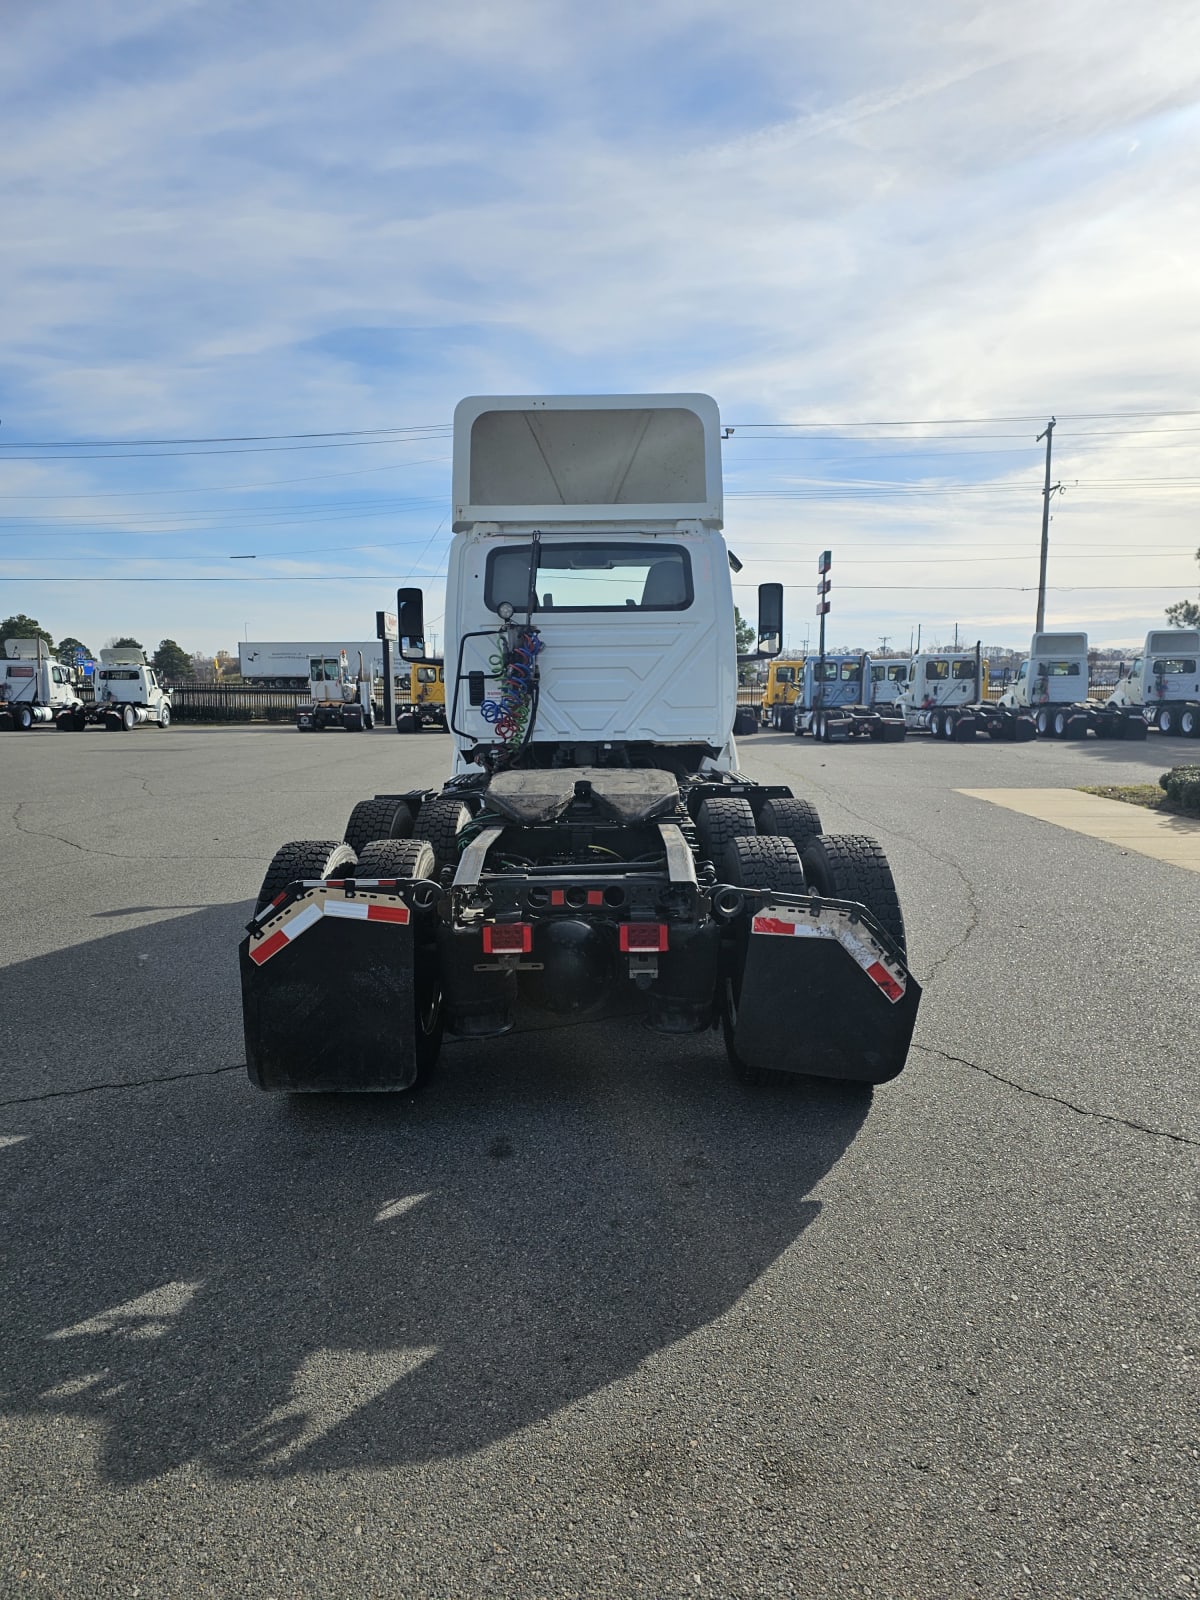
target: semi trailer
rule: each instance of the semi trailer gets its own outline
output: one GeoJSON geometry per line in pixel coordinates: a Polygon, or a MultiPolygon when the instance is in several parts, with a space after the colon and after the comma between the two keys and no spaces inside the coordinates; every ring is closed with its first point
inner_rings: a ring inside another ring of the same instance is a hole
{"type": "MultiPolygon", "coordinates": [[[[479,1040],[507,1033],[526,1012],[584,1019],[638,1004],[649,1028],[670,1035],[720,1028],[734,1074],[751,1084],[807,1075],[858,1085],[884,1083],[904,1068],[921,992],[907,964],[904,919],[887,858],[871,837],[825,834],[813,803],[778,784],[756,784],[740,773],[734,733],[738,665],[728,553],[724,543],[718,408],[707,395],[471,397],[455,409],[453,508],[445,609],[450,771],[441,787],[374,794],[353,805],[343,837],[286,843],[270,862],[238,953],[248,1077],[264,1091],[412,1090],[434,1070],[444,1031],[479,1040]]],[[[782,585],[759,587],[757,655],[774,659],[782,644],[782,585]]],[[[419,589],[398,593],[402,655],[423,658],[423,602],[419,589]]]]}

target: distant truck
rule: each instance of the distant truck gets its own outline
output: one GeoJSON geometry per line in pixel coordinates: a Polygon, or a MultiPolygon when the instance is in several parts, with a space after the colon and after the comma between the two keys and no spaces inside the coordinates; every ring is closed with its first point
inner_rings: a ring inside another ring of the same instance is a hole
{"type": "Polygon", "coordinates": [[[793,709],[793,732],[798,737],[807,731],[817,741],[831,742],[864,737],[878,741],[897,742],[905,739],[906,727],[902,716],[891,701],[871,703],[871,660],[867,654],[811,656],[805,661],[802,679],[793,709]]]}
{"type": "Polygon", "coordinates": [[[1139,737],[1131,731],[1138,720],[1164,734],[1200,737],[1200,631],[1179,629],[1154,630],[1147,634],[1143,651],[1121,677],[1107,702],[1093,708],[1092,725],[1099,738],[1139,737]]]}
{"type": "Polygon", "coordinates": [[[446,731],[445,675],[444,660],[428,659],[418,663],[412,663],[408,698],[396,701],[395,728],[400,733],[416,733],[427,727],[446,731]]]}
{"type": "Polygon", "coordinates": [[[40,725],[71,729],[83,726],[83,705],[78,692],[73,671],[52,657],[44,640],[9,639],[6,643],[6,659],[0,661],[0,728],[28,730],[40,725]]]}
{"type": "Polygon", "coordinates": [[[891,699],[908,732],[927,732],[935,738],[959,742],[972,740],[982,732],[994,740],[1031,741],[1036,735],[1035,721],[1028,710],[987,700],[990,667],[978,644],[972,652],[936,651],[918,653],[906,664],[888,662],[888,677],[873,686],[874,693],[891,699]]]}
{"type": "Polygon", "coordinates": [[[94,675],[94,700],[83,705],[83,726],[100,726],[112,731],[129,731],[140,724],[151,724],[165,731],[172,724],[172,693],[163,687],[151,662],[142,649],[113,647],[100,651],[100,663],[94,675]]]}
{"type": "Polygon", "coordinates": [[[239,669],[242,677],[249,684],[270,688],[306,690],[310,683],[309,664],[314,657],[339,659],[343,651],[352,663],[361,656],[369,676],[377,679],[383,676],[382,642],[376,639],[365,641],[248,641],[239,643],[239,669]]]}
{"type": "Polygon", "coordinates": [[[308,699],[297,707],[297,730],[303,732],[342,728],[346,731],[363,731],[374,727],[375,719],[371,677],[364,670],[361,654],[357,678],[351,674],[346,651],[334,656],[314,656],[308,663],[308,699]]]}
{"type": "Polygon", "coordinates": [[[804,658],[791,658],[769,662],[760,709],[760,719],[762,724],[778,731],[794,732],[795,706],[804,672],[804,658]]]}
{"type": "Polygon", "coordinates": [[[1068,738],[1086,737],[1092,722],[1094,708],[1088,700],[1088,641],[1086,633],[1061,633],[1042,632],[1033,634],[1028,655],[1021,663],[1012,682],[998,700],[998,707],[1015,715],[1027,714],[1032,716],[1038,737],[1068,738]]]}

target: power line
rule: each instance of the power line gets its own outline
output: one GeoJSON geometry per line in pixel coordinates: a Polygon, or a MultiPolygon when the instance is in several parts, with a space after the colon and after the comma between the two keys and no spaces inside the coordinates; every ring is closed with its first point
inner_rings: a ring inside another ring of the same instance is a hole
{"type": "Polygon", "coordinates": [[[226,444],[296,440],[317,440],[351,438],[380,434],[405,434],[415,436],[446,435],[453,431],[449,422],[370,429],[254,435],[141,439],[46,441],[16,441],[0,445],[1,449],[20,448],[43,449],[122,448],[209,444],[226,444]]]}

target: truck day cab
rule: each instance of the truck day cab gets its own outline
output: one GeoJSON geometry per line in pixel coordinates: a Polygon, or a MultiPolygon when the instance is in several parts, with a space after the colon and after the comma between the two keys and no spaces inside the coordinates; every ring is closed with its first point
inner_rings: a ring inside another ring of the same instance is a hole
{"type": "Polygon", "coordinates": [[[86,724],[117,731],[129,731],[140,724],[150,724],[164,730],[171,726],[172,704],[170,691],[163,687],[153,666],[141,649],[113,647],[102,650],[94,681],[95,700],[84,708],[86,724]]]}
{"type": "Polygon", "coordinates": [[[53,726],[69,729],[82,724],[83,711],[73,672],[51,656],[46,641],[9,639],[5,645],[6,659],[0,661],[0,727],[27,731],[39,726],[53,726]]]}
{"type": "Polygon", "coordinates": [[[1154,630],[1147,634],[1142,654],[1135,659],[1128,673],[1122,676],[1107,703],[1095,710],[1092,724],[1099,737],[1129,737],[1128,727],[1138,718],[1165,734],[1200,738],[1200,631],[1183,629],[1154,630]]]}
{"type": "MultiPolygon", "coordinates": [[[[446,594],[446,686],[453,769],[440,789],[378,794],[354,805],[343,840],[305,840],[282,846],[267,871],[239,954],[248,1073],[259,1088],[284,1091],[410,1089],[433,1070],[444,1030],[479,1040],[508,1032],[524,1013],[594,1018],[637,1003],[649,1028],[672,1035],[721,1027],[733,1072],[751,1084],[796,1074],[869,1084],[893,1078],[905,1063],[921,992],[906,963],[903,917],[884,852],[865,835],[825,835],[811,802],[741,777],[734,738],[737,662],[729,556],[723,540],[719,413],[707,395],[476,397],[459,403],[454,422],[453,525],[446,594]]],[[[782,586],[759,587],[758,656],[773,659],[783,643],[782,586]]],[[[422,596],[408,589],[398,595],[402,655],[423,658],[422,596]]]]}
{"type": "Polygon", "coordinates": [[[830,742],[863,737],[878,741],[899,742],[906,736],[905,724],[890,701],[872,702],[871,660],[866,654],[810,656],[805,662],[799,693],[793,709],[793,732],[798,737],[808,732],[816,741],[830,742]]]}

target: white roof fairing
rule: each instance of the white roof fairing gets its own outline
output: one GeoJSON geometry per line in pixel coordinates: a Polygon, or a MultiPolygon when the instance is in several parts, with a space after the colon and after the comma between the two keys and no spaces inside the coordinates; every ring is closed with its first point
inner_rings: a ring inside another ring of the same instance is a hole
{"type": "Polygon", "coordinates": [[[458,532],[478,523],[574,524],[601,521],[607,525],[692,520],[720,527],[722,514],[719,412],[714,401],[703,394],[674,395],[480,396],[465,398],[454,411],[453,528],[458,532]]]}

